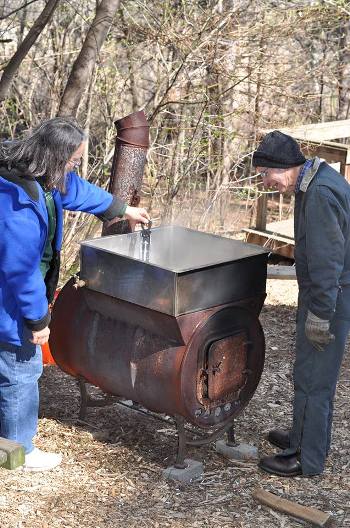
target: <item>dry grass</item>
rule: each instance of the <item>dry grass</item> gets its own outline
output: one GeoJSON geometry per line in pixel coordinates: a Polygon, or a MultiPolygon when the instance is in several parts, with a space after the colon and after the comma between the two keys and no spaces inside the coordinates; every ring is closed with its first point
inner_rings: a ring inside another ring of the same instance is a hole
{"type": "MultiPolygon", "coordinates": [[[[46,368],[41,384],[42,402],[42,415],[37,443],[42,448],[60,451],[64,454],[64,461],[61,467],[48,474],[28,474],[0,469],[2,485],[0,492],[0,528],[62,528],[118,528],[164,527],[179,528],[243,528],[298,527],[303,523],[260,506],[252,499],[251,492],[257,484],[284,497],[333,513],[340,527],[350,526],[350,499],[349,378],[349,357],[342,368],[337,397],[335,416],[333,448],[323,477],[284,479],[261,473],[254,463],[237,463],[223,459],[210,447],[193,450],[190,455],[205,462],[205,475],[190,485],[180,485],[162,480],[162,469],[171,464],[176,444],[174,432],[170,426],[152,417],[147,417],[115,404],[106,408],[90,409],[85,425],[77,422],[78,392],[74,381],[54,367],[46,368]]],[[[237,421],[237,439],[258,445],[260,453],[271,453],[272,449],[264,438],[270,427],[288,425],[290,421],[292,389],[291,374],[293,351],[296,284],[292,281],[269,281],[268,298],[261,318],[266,333],[267,345],[266,365],[261,384],[246,411],[237,421]]]]}

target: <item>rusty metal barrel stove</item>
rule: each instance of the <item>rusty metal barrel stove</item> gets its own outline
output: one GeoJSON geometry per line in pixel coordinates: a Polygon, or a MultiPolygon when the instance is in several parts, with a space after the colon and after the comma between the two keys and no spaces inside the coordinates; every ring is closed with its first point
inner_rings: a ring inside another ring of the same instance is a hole
{"type": "Polygon", "coordinates": [[[194,424],[203,427],[221,424],[238,414],[248,402],[256,389],[263,368],[264,356],[264,337],[258,318],[265,296],[267,253],[259,247],[180,227],[170,226],[153,229],[148,241],[139,232],[98,238],[81,244],[81,278],[87,285],[76,290],[72,280],[64,287],[55,304],[51,329],[50,345],[56,362],[67,372],[75,376],[80,376],[107,392],[139,402],[153,411],[182,416],[194,424]]]}
{"type": "MultiPolygon", "coordinates": [[[[264,302],[266,286],[267,252],[258,246],[177,226],[165,226],[139,232],[109,235],[83,242],[81,248],[80,288],[76,289],[72,278],[64,287],[54,305],[51,324],[50,347],[56,362],[65,372],[100,387],[104,392],[139,403],[149,410],[174,416],[178,425],[180,444],[184,445],[183,426],[184,421],[217,434],[231,427],[234,419],[249,402],[258,384],[264,365],[264,336],[258,317],[264,302]]],[[[126,175],[123,186],[112,180],[112,191],[124,189],[124,197],[130,201],[140,187],[147,143],[145,138],[147,122],[139,115],[116,123],[139,124],[141,129],[120,126],[122,138],[117,145],[113,170],[126,175]],[[131,182],[131,174],[136,174],[136,184],[131,182]]],[[[112,225],[112,233],[123,231],[112,225]]],[[[185,457],[178,456],[178,466],[185,457]]]]}

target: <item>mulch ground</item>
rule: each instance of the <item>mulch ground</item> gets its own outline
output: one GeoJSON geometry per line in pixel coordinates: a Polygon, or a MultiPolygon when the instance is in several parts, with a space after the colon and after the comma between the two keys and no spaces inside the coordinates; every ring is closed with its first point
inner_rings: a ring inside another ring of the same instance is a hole
{"type": "MultiPolygon", "coordinates": [[[[117,404],[102,408],[89,409],[85,423],[78,422],[79,394],[75,381],[55,367],[46,367],[41,382],[41,416],[37,445],[45,450],[60,451],[65,456],[62,465],[52,472],[32,474],[0,469],[0,528],[51,528],[62,527],[107,528],[162,527],[181,528],[210,527],[216,528],[285,527],[299,527],[306,524],[257,504],[252,497],[252,491],[258,486],[304,505],[315,507],[333,514],[338,526],[350,526],[350,417],[349,394],[350,383],[349,358],[347,353],[342,369],[337,392],[334,421],[333,447],[324,475],[318,477],[286,479],[270,476],[259,471],[254,462],[236,462],[228,460],[216,453],[212,445],[190,451],[191,457],[203,461],[205,468],[204,476],[187,485],[166,481],[162,477],[162,470],[172,463],[176,447],[175,431],[171,423],[137,413],[117,404]]],[[[269,281],[268,296],[261,318],[267,341],[265,369],[259,387],[245,412],[237,419],[237,436],[239,441],[256,445],[261,455],[272,453],[273,449],[264,439],[269,428],[289,426],[291,414],[293,346],[295,326],[296,283],[292,281],[269,281]]]]}

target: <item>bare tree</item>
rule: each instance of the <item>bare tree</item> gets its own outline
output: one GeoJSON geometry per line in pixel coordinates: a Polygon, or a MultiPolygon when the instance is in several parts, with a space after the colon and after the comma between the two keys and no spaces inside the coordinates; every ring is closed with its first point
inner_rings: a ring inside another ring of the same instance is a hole
{"type": "MultiPolygon", "coordinates": [[[[128,0],[108,2],[99,0],[65,0],[59,4],[52,19],[17,71],[11,87],[11,93],[0,107],[0,137],[17,137],[24,129],[58,113],[75,114],[81,125],[90,128],[89,151],[82,168],[82,176],[104,187],[108,181],[115,140],[114,120],[140,108],[144,108],[151,123],[151,142],[142,192],[142,203],[150,210],[154,221],[173,221],[192,227],[233,236],[242,228],[255,223],[257,199],[264,194],[251,166],[251,153],[261,130],[320,121],[320,99],[323,120],[346,119],[350,114],[350,42],[349,17],[343,0],[225,0],[128,0]]],[[[10,42],[0,42],[2,61],[9,61],[18,47],[22,26],[25,35],[34,23],[46,0],[7,0],[5,11],[0,0],[0,35],[10,42]]],[[[63,270],[75,270],[79,239],[98,234],[98,223],[90,216],[69,212],[66,216],[63,270]]],[[[264,200],[272,218],[285,219],[290,213],[290,204],[287,200],[282,204],[274,194],[264,200]]]]}
{"type": "MultiPolygon", "coordinates": [[[[13,10],[5,14],[1,14],[0,19],[1,20],[3,20],[10,17],[11,16],[20,11],[23,9],[25,10],[28,6],[38,1],[39,0],[31,0],[13,10]]],[[[3,6],[2,11],[4,8],[3,6]]]]}
{"type": "Polygon", "coordinates": [[[50,20],[60,0],[49,0],[41,13],[11,59],[4,69],[0,82],[0,101],[5,99],[14,77],[16,74],[23,60],[50,20]]]}
{"type": "Polygon", "coordinates": [[[111,26],[114,16],[119,8],[120,0],[102,0],[96,9],[96,14],[85,40],[81,50],[74,64],[62,97],[58,115],[76,115],[78,108],[79,102],[92,74],[98,54],[111,26]]]}

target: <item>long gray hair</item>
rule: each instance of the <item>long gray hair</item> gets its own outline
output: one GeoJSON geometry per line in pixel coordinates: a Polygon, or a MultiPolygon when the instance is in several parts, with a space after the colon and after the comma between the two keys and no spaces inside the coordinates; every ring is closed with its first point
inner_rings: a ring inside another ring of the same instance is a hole
{"type": "Polygon", "coordinates": [[[57,189],[64,193],[65,189],[65,179],[66,165],[71,156],[86,139],[86,135],[78,125],[74,118],[66,117],[56,117],[43,122],[35,128],[23,139],[6,142],[0,145],[0,165],[5,165],[9,169],[16,168],[28,176],[36,178],[41,178],[44,185],[47,189],[57,189]]]}

